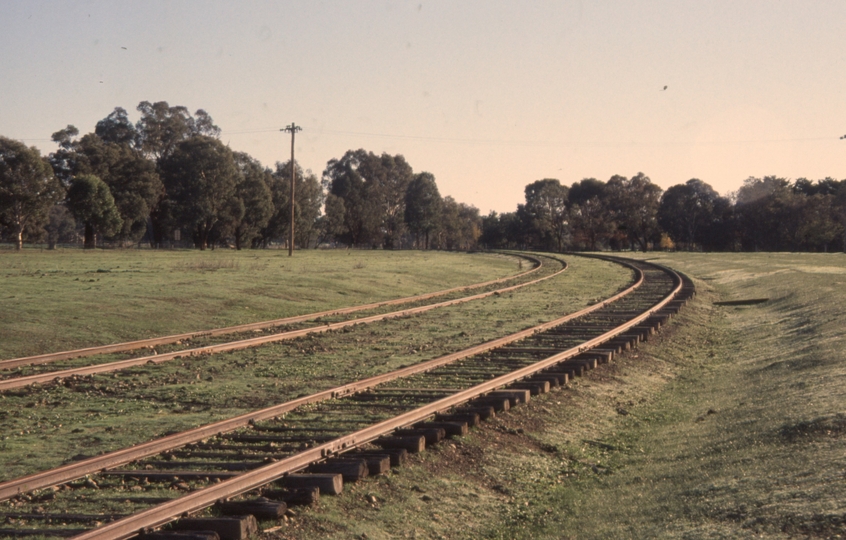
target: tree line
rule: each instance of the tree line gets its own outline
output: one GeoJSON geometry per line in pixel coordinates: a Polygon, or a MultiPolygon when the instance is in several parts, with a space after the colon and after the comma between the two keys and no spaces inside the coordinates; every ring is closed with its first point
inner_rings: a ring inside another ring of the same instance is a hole
{"type": "MultiPolygon", "coordinates": [[[[134,125],[129,119],[126,110],[119,107],[96,125],[94,132],[80,137],[77,127],[68,126],[51,136],[60,148],[46,157],[55,178],[41,178],[41,184],[52,183],[51,198],[25,223],[7,219],[16,235],[15,241],[20,246],[22,232],[36,239],[45,239],[52,246],[82,232],[84,248],[94,247],[96,241],[124,246],[146,241],[153,248],[190,243],[201,249],[230,243],[238,247],[260,247],[285,236],[289,225],[290,163],[277,163],[274,171],[245,153],[232,151],[219,140],[220,129],[203,109],[191,114],[186,107],[144,101],[139,104],[140,119],[134,125]]],[[[322,193],[318,179],[311,173],[298,169],[299,203],[296,208],[301,237],[308,238],[322,207],[322,193]]],[[[12,142],[3,139],[3,147],[9,147],[12,142]]]]}
{"type": "Polygon", "coordinates": [[[488,248],[528,248],[553,251],[578,250],[672,249],[714,251],[846,251],[846,180],[825,179],[814,181],[802,178],[793,181],[775,176],[747,178],[737,192],[722,197],[708,184],[696,178],[663,190],[641,172],[631,178],[615,175],[606,182],[588,177],[567,187],[555,179],[538,180],[525,187],[525,203],[519,204],[515,212],[498,214],[494,212],[483,218],[483,228],[480,244],[488,248]]]}
{"type": "Polygon", "coordinates": [[[245,153],[232,151],[219,140],[220,130],[202,108],[191,114],[186,107],[143,101],[137,107],[141,119],[132,124],[125,109],[118,107],[96,125],[94,131],[82,136],[72,124],[52,135],[59,149],[43,158],[37,149],[0,136],[0,224],[3,236],[21,249],[24,242],[75,243],[79,238],[87,249],[100,245],[126,246],[147,243],[154,248],[191,244],[200,249],[224,246],[258,248],[287,242],[290,219],[290,167],[296,167],[295,204],[295,244],[301,247],[342,244],[355,247],[471,249],[480,234],[481,218],[477,209],[439,194],[433,174],[415,173],[403,157],[357,150],[329,162],[321,179],[293,162],[277,162],[272,170],[245,153]]]}
{"type": "Polygon", "coordinates": [[[75,243],[80,238],[84,247],[148,244],[154,248],[175,246],[257,248],[286,243],[290,224],[290,167],[296,167],[295,204],[295,244],[301,248],[328,245],[392,249],[430,249],[521,248],[553,251],[647,249],[806,251],[846,250],[846,180],[789,180],[776,177],[748,178],[736,193],[721,197],[711,186],[695,178],[664,191],[641,172],[630,178],[616,175],[604,182],[590,177],[566,186],[556,179],[541,179],[525,186],[525,201],[513,212],[481,216],[477,208],[440,195],[434,176],[427,172],[416,173],[402,155],[378,154],[361,149],[348,151],[340,158],[330,160],[320,178],[289,160],[268,168],[246,153],[232,151],[218,139],[221,131],[202,108],[191,114],[186,107],[143,101],[137,107],[141,119],[132,124],[125,109],[119,107],[97,123],[93,132],[81,136],[74,125],[57,131],[52,137],[59,149],[43,158],[38,150],[0,135],[0,225],[2,236],[20,249],[24,242],[75,243]]]}

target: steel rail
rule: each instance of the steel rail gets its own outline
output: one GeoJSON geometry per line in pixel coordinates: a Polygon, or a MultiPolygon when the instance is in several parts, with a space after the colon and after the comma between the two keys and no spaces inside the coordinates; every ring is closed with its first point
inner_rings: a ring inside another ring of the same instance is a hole
{"type": "MultiPolygon", "coordinates": [[[[675,285],[671,292],[647,310],[623,324],[579,345],[508,374],[503,375],[397,416],[267,465],[113,522],[73,537],[78,540],[93,540],[126,539],[136,536],[142,530],[161,526],[183,515],[192,513],[212,505],[221,499],[238,495],[253,490],[293,472],[300,470],[315,462],[367,443],[396,430],[426,419],[433,415],[520,380],[578,355],[584,351],[606,342],[645,320],[670,302],[682,288],[683,281],[675,271],[654,264],[644,263],[664,270],[674,277],[675,285]]],[[[641,271],[639,283],[643,283],[643,275],[641,271]]]]}
{"type": "Polygon", "coordinates": [[[509,254],[535,262],[535,266],[528,271],[476,284],[466,285],[429,293],[366,304],[271,320],[200,331],[190,332],[85,348],[10,359],[0,361],[0,370],[10,369],[22,366],[43,364],[63,360],[119,352],[124,352],[153,346],[171,344],[180,341],[202,337],[208,337],[264,329],[285,324],[292,324],[326,316],[341,315],[387,306],[420,301],[457,292],[493,285],[526,276],[540,270],[543,264],[539,258],[524,254],[509,254]]]}
{"type": "Polygon", "coordinates": [[[215,354],[248,348],[270,343],[295,339],[309,335],[323,333],[361,324],[365,324],[414,315],[438,308],[447,307],[513,291],[554,277],[567,270],[566,262],[558,260],[563,265],[562,269],[554,273],[534,280],[487,292],[418,307],[334,323],[324,323],[318,326],[219,344],[139,357],[111,362],[0,380],[0,392],[53,381],[74,376],[82,376],[114,372],[136,366],[161,363],[179,358],[215,354]]]}
{"type": "Polygon", "coordinates": [[[37,473],[0,483],[0,502],[18,494],[67,482],[101,471],[121,465],[245,426],[251,423],[275,417],[301,406],[360,392],[389,381],[423,372],[517,341],[600,309],[626,296],[639,288],[644,282],[643,272],[631,265],[626,265],[635,271],[634,281],[629,287],[602,301],[549,322],[447,355],[384,374],[346,384],[263,409],[175,434],[65,465],[54,469],[37,473]]]}

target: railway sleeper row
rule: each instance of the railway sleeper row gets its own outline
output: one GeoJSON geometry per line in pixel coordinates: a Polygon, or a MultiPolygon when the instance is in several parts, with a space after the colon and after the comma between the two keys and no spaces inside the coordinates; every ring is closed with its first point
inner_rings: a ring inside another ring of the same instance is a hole
{"type": "Polygon", "coordinates": [[[652,318],[632,332],[611,340],[615,346],[584,353],[500,390],[493,391],[447,413],[436,415],[432,420],[418,423],[411,428],[398,430],[373,442],[375,449],[351,451],[310,466],[305,473],[288,475],[272,486],[261,490],[249,499],[224,503],[216,507],[217,517],[182,519],[173,524],[171,530],[149,533],[140,537],[164,540],[181,540],[186,534],[205,535],[207,530],[213,530],[218,536],[196,536],[196,538],[246,539],[257,531],[256,519],[279,520],[286,512],[281,505],[294,505],[298,503],[290,494],[299,490],[306,490],[314,495],[301,501],[308,505],[321,495],[341,495],[344,484],[362,481],[368,477],[387,473],[390,467],[403,466],[409,454],[421,452],[447,438],[464,436],[473,427],[530,400],[534,396],[540,395],[565,385],[575,377],[583,376],[586,371],[611,362],[615,355],[634,347],[655,333],[666,319],[663,313],[652,318]]]}
{"type": "MultiPolygon", "coordinates": [[[[537,396],[564,385],[589,370],[612,361],[616,354],[634,347],[655,332],[675,308],[665,313],[657,314],[631,331],[607,342],[600,347],[581,354],[499,390],[493,391],[447,413],[438,414],[409,428],[395,430],[392,434],[373,441],[367,449],[356,449],[311,465],[300,473],[290,474],[245,499],[219,502],[214,508],[215,517],[193,517],[181,519],[161,530],[143,532],[140,538],[178,540],[194,538],[246,539],[258,532],[258,520],[284,520],[290,506],[313,504],[321,495],[340,495],[345,483],[359,482],[368,477],[387,473],[390,467],[402,466],[410,453],[417,453],[450,437],[465,436],[471,428],[537,396]]],[[[104,471],[103,477],[116,477],[138,482],[174,485],[188,481],[212,481],[235,477],[241,472],[267,463],[267,458],[246,455],[243,447],[240,454],[222,453],[204,455],[185,449],[167,453],[169,459],[177,457],[220,459],[230,458],[239,460],[224,462],[147,461],[145,465],[154,469],[104,471]],[[224,469],[220,471],[178,469],[178,467],[202,467],[224,469]]],[[[21,514],[5,514],[6,521],[15,520],[73,523],[87,523],[117,520],[123,515],[21,514]]],[[[281,438],[268,435],[249,437],[228,435],[225,439],[266,443],[278,442],[281,438]]],[[[37,534],[74,535],[84,531],[76,528],[39,529],[37,534]]],[[[314,435],[285,437],[285,441],[315,441],[325,439],[314,435]]],[[[24,530],[0,530],[0,535],[21,536],[24,530]]],[[[274,431],[272,426],[254,426],[260,431],[274,431]]],[[[279,448],[264,445],[261,450],[271,453],[279,448]]],[[[281,430],[301,431],[308,428],[275,428],[281,430]]],[[[332,431],[331,427],[320,431],[332,431]]]]}
{"type": "MultiPolygon", "coordinates": [[[[251,501],[261,506],[276,504],[277,514],[282,504],[293,505],[315,500],[321,494],[340,494],[345,482],[361,481],[366,476],[385,472],[386,463],[400,467],[408,453],[419,452],[447,437],[463,435],[473,426],[551,389],[562,385],[598,365],[612,361],[614,356],[646,339],[679,310],[693,291],[652,314],[648,319],[594,348],[500,389],[491,391],[464,404],[372,441],[363,448],[335,453],[295,474],[287,474],[270,488],[262,488],[256,493],[264,498],[251,501]]],[[[332,431],[350,431],[350,422],[343,428],[331,428],[325,418],[348,416],[347,406],[364,403],[369,412],[367,422],[377,422],[417,406],[421,401],[438,399],[448,388],[386,388],[383,395],[374,390],[347,396],[334,402],[334,410],[322,410],[322,402],[301,413],[299,427],[252,424],[253,434],[233,433],[221,434],[210,443],[206,441],[187,445],[178,451],[169,451],[155,459],[129,464],[136,468],[107,470],[99,477],[102,484],[115,480],[133,484],[129,490],[142,492],[145,484],[160,483],[178,491],[193,491],[198,483],[221,482],[262,466],[337,437],[332,431]],[[308,428],[309,413],[320,427],[308,428]],[[288,436],[273,435],[288,432],[288,436]]],[[[267,520],[261,512],[249,513],[241,507],[216,504],[214,512],[223,514],[234,508],[233,512],[251,514],[254,518],[236,518],[237,525],[223,517],[209,518],[213,521],[179,520],[166,531],[147,532],[142,536],[161,535],[172,538],[187,534],[206,535],[201,531],[212,528],[220,538],[242,538],[254,531],[255,516],[267,520]]],[[[506,371],[522,368],[537,360],[500,359],[493,361],[489,354],[488,363],[499,364],[506,371]]],[[[64,536],[78,533],[76,529],[65,528],[58,530],[38,530],[37,534],[64,536]]],[[[20,536],[28,534],[26,529],[0,530],[0,536],[20,536]]],[[[75,482],[83,487],[97,484],[92,478],[75,482]]],[[[97,515],[98,522],[109,521],[116,515],[97,515]]],[[[435,368],[448,375],[454,364],[435,368]]],[[[44,520],[62,520],[56,515],[45,514],[44,520]]],[[[150,498],[138,498],[138,502],[153,502],[150,498]]],[[[358,422],[364,423],[359,411],[358,422]]],[[[285,416],[274,420],[284,422],[285,416]]]]}

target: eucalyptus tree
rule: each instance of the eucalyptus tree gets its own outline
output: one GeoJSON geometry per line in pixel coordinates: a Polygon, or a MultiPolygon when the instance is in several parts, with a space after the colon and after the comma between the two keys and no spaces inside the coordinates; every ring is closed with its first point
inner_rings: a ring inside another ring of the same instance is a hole
{"type": "Polygon", "coordinates": [[[256,160],[245,153],[235,152],[233,157],[239,174],[235,191],[235,198],[242,211],[234,213],[233,218],[241,216],[232,223],[232,235],[234,239],[236,249],[241,249],[245,246],[250,246],[261,237],[261,230],[266,227],[274,212],[274,208],[271,191],[268,183],[272,181],[272,175],[269,169],[263,166],[256,160]]]}
{"type": "Polygon", "coordinates": [[[436,233],[437,247],[441,249],[454,250],[469,250],[475,248],[482,233],[482,219],[477,208],[463,203],[459,203],[447,195],[442,202],[442,213],[436,233]]]}
{"type": "Polygon", "coordinates": [[[122,228],[114,233],[114,237],[121,242],[133,242],[139,240],[147,230],[147,221],[153,208],[163,195],[163,187],[155,166],[137,148],[138,135],[133,125],[127,118],[125,110],[119,107],[105,119],[98,122],[95,131],[77,139],[78,131],[73,125],[53,133],[53,139],[60,147],[49,156],[54,170],[65,185],[69,186],[75,176],[83,174],[94,174],[108,185],[122,218],[122,228]]]}
{"type": "MultiPolygon", "coordinates": [[[[301,248],[307,248],[318,235],[317,225],[324,202],[325,195],[320,182],[311,170],[304,170],[296,163],[296,175],[294,207],[294,217],[295,245],[301,248]]],[[[273,194],[274,212],[268,227],[271,232],[267,235],[268,239],[288,239],[290,224],[290,194],[291,160],[284,162],[278,162],[272,177],[271,190],[273,194]]]]}
{"type": "Polygon", "coordinates": [[[210,234],[219,223],[236,221],[244,217],[237,215],[245,210],[236,202],[236,186],[239,176],[232,151],[217,139],[202,135],[196,135],[177,144],[160,165],[160,172],[167,194],[163,204],[163,211],[169,225],[186,230],[193,238],[195,246],[203,250],[210,246],[210,234]]]}
{"type": "Polygon", "coordinates": [[[135,125],[129,120],[127,111],[121,107],[117,107],[107,117],[97,122],[94,133],[102,140],[109,143],[123,144],[135,147],[139,145],[139,133],[135,125]]]}
{"type": "Polygon", "coordinates": [[[427,172],[421,172],[413,177],[406,190],[404,219],[410,231],[415,237],[415,244],[420,247],[422,238],[424,249],[429,249],[430,243],[430,234],[437,228],[440,218],[443,203],[433,175],[427,172]]]}
{"type": "Polygon", "coordinates": [[[659,227],[657,221],[657,211],[659,206],[662,189],[656,185],[643,173],[639,173],[630,179],[616,175],[609,179],[606,185],[609,209],[613,212],[619,231],[625,234],[626,238],[632,245],[636,245],[643,251],[647,251],[649,245],[659,233],[659,227]]]}
{"type": "Polygon", "coordinates": [[[754,251],[765,250],[777,250],[783,246],[787,224],[785,222],[788,206],[793,195],[788,179],[772,176],[762,178],[750,177],[745,180],[737,193],[735,208],[740,237],[743,249],[754,251]]]}
{"type": "Polygon", "coordinates": [[[343,223],[343,232],[335,234],[337,240],[350,246],[359,246],[367,244],[377,237],[379,231],[380,217],[375,206],[370,201],[365,178],[359,172],[359,168],[368,157],[368,153],[363,149],[347,151],[340,159],[333,159],[329,161],[323,175],[323,184],[329,194],[339,199],[344,204],[337,204],[334,200],[332,205],[326,208],[328,220],[343,223]]]}
{"type": "Polygon", "coordinates": [[[609,214],[607,202],[607,191],[605,183],[594,178],[586,178],[571,185],[568,194],[568,199],[570,222],[574,244],[595,252],[611,235],[615,227],[613,220],[609,214]]]}
{"type": "Polygon", "coordinates": [[[95,175],[89,174],[84,174],[75,177],[71,183],[67,195],[67,205],[77,221],[84,225],[84,249],[91,249],[96,248],[96,235],[110,236],[119,230],[123,221],[116,206],[108,185],[95,175]]]}
{"type": "Polygon", "coordinates": [[[556,179],[542,179],[527,185],[525,189],[525,204],[522,208],[522,213],[534,244],[539,248],[563,251],[569,235],[568,202],[568,188],[564,186],[556,179]]]}
{"type": "Polygon", "coordinates": [[[72,243],[76,242],[78,237],[76,229],[76,222],[66,204],[59,203],[52,206],[48,215],[48,220],[44,227],[47,234],[48,249],[53,250],[60,243],[72,243]]]}
{"type": "MultiPolygon", "coordinates": [[[[135,146],[155,164],[157,172],[161,173],[163,164],[177,148],[180,143],[197,136],[216,138],[220,136],[220,128],[215,125],[210,115],[200,108],[192,115],[185,106],[171,106],[165,101],[156,102],[142,101],[136,108],[142,114],[135,126],[136,132],[135,146]]],[[[153,247],[161,246],[168,233],[168,220],[172,217],[165,211],[171,204],[163,204],[167,195],[163,192],[152,206],[150,214],[151,236],[151,243],[153,247]]]]}
{"type": "Polygon", "coordinates": [[[317,221],[318,236],[315,247],[333,240],[339,240],[345,232],[346,228],[344,222],[345,208],[345,204],[343,199],[331,193],[325,193],[324,213],[317,221]]]}
{"type": "Polygon", "coordinates": [[[479,239],[479,243],[484,247],[488,249],[495,249],[508,247],[506,231],[504,221],[496,211],[491,210],[488,215],[481,217],[482,228],[482,232],[479,239]]]}
{"type": "Polygon", "coordinates": [[[46,221],[50,208],[63,197],[63,188],[56,178],[48,161],[43,158],[37,148],[29,147],[17,141],[0,136],[0,223],[11,232],[18,250],[22,249],[24,231],[28,228],[36,228],[46,221]]]}
{"type": "MultiPolygon", "coordinates": [[[[379,246],[389,249],[400,247],[405,228],[405,199],[407,188],[413,177],[413,171],[402,155],[393,156],[386,153],[379,155],[361,149],[347,151],[342,158],[330,160],[323,174],[323,182],[328,191],[343,200],[344,220],[346,230],[338,239],[349,245],[359,245],[368,244],[374,247],[379,246]]],[[[335,211],[341,207],[335,204],[335,211]]]]}
{"type": "Polygon", "coordinates": [[[212,119],[206,111],[199,109],[192,115],[185,106],[171,106],[165,101],[153,103],[142,101],[137,107],[137,111],[141,113],[141,117],[135,127],[137,134],[137,144],[145,154],[159,164],[174,151],[179,143],[193,137],[200,135],[213,138],[220,137],[220,128],[214,124],[212,119]]]}
{"type": "Polygon", "coordinates": [[[384,152],[380,157],[370,152],[359,168],[359,173],[367,180],[367,198],[370,204],[375,207],[376,214],[381,217],[380,224],[382,246],[387,249],[401,248],[401,239],[405,231],[405,197],[408,186],[413,177],[413,170],[402,155],[392,156],[384,152]]]}
{"type": "MultiPolygon", "coordinates": [[[[298,247],[306,248],[314,241],[319,243],[322,233],[318,228],[325,195],[320,182],[311,170],[303,171],[299,164],[296,164],[296,176],[294,210],[295,230],[295,243],[298,247]]],[[[259,237],[253,241],[253,247],[266,247],[273,241],[288,242],[290,226],[290,190],[291,164],[290,160],[285,162],[277,162],[276,168],[267,179],[272,201],[272,212],[265,226],[261,228],[259,237]]]]}
{"type": "Polygon", "coordinates": [[[708,184],[696,178],[689,180],[685,183],[670,187],[662,195],[658,210],[658,222],[662,229],[677,243],[684,244],[688,250],[692,250],[696,244],[702,245],[707,243],[706,233],[712,232],[711,225],[717,218],[715,212],[719,194],[708,184]]]}

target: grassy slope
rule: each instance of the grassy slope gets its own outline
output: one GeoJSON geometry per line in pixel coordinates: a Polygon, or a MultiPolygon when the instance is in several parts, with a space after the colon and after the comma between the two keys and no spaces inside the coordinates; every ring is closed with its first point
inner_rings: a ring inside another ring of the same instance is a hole
{"type": "Polygon", "coordinates": [[[300,251],[292,259],[283,251],[271,250],[161,251],[139,250],[83,252],[79,250],[40,251],[28,250],[21,253],[0,250],[0,358],[7,358],[277,318],[415,294],[483,281],[518,273],[517,263],[510,257],[433,252],[347,251],[300,251]]]}
{"type": "Polygon", "coordinates": [[[700,295],[674,324],[634,353],[577,381],[568,388],[541,397],[463,437],[415,457],[413,465],[350,488],[343,497],[326,499],[276,535],[280,538],[653,538],[840,538],[846,536],[846,453],[843,449],[846,415],[844,351],[846,255],[802,255],[786,254],[734,255],[672,254],[656,258],[696,277],[700,295]],[[750,307],[715,307],[712,301],[769,296],[770,302],[750,307]]]}
{"type": "Polygon", "coordinates": [[[692,315],[704,324],[681,329],[667,346],[650,352],[677,375],[637,416],[626,417],[615,440],[638,452],[620,453],[612,457],[613,474],[584,486],[581,508],[592,508],[567,524],[577,537],[702,537],[713,538],[810,536],[828,538],[846,532],[846,453],[842,444],[846,426],[846,367],[843,350],[846,259],[843,255],[760,254],[756,255],[677,255],[661,259],[701,279],[700,287],[708,291],[692,315]],[[736,299],[766,297],[771,301],[754,307],[713,307],[706,303],[713,298],[736,299]]]}

